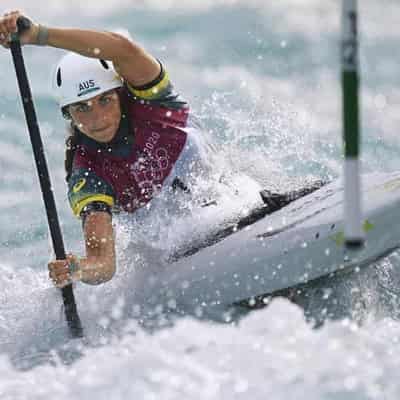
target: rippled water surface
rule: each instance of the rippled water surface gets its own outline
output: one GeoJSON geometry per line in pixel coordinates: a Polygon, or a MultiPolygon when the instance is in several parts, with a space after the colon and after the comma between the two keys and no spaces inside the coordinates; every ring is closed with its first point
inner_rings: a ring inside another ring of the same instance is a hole
{"type": "MultiPolygon", "coordinates": [[[[398,304],[400,260],[396,252],[376,264],[347,275],[319,281],[300,293],[292,293],[292,300],[277,298],[268,307],[249,313],[243,309],[222,310],[220,316],[193,314],[184,317],[165,313],[162,307],[144,311],[130,301],[135,272],[157,259],[158,246],[145,241],[140,227],[121,226],[122,237],[136,244],[129,254],[118,251],[122,261],[114,281],[98,288],[77,285],[75,292],[86,335],[82,341],[68,340],[59,293],[47,279],[46,264],[51,256],[46,220],[9,52],[0,50],[0,249],[1,253],[0,270],[0,398],[5,399],[157,399],[371,399],[397,399],[400,387],[398,378],[400,330],[398,304]]],[[[52,25],[126,30],[166,65],[177,89],[188,100],[204,128],[205,137],[215,150],[213,162],[215,171],[251,185],[283,190],[301,186],[305,180],[337,178],[341,173],[341,114],[339,56],[340,7],[337,1],[206,1],[144,0],[136,2],[117,0],[36,2],[2,0],[0,11],[20,7],[40,23],[52,25]]],[[[400,6],[396,0],[364,1],[360,5],[360,40],[363,172],[388,172],[400,170],[398,137],[400,92],[398,18],[400,6]]],[[[26,47],[24,51],[68,251],[83,253],[80,223],[73,218],[67,202],[63,167],[65,126],[53,100],[49,78],[62,51],[49,48],[26,47]]]]}

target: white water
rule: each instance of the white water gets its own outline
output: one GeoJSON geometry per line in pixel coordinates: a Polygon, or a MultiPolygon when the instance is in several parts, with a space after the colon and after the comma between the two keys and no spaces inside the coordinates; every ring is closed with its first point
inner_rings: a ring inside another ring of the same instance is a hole
{"type": "MultiPolygon", "coordinates": [[[[146,266],[157,259],[157,247],[141,242],[127,264],[122,263],[113,282],[97,288],[78,285],[75,292],[87,339],[82,343],[68,341],[59,293],[47,279],[46,263],[50,256],[45,219],[9,54],[0,50],[0,165],[1,169],[0,292],[0,395],[2,399],[124,398],[161,399],[262,399],[396,399],[400,388],[397,377],[400,329],[397,297],[400,262],[397,253],[361,273],[312,286],[308,297],[298,297],[308,319],[330,316],[336,320],[316,329],[305,321],[303,309],[280,298],[265,309],[240,316],[225,310],[221,317],[231,325],[217,323],[215,315],[179,317],[163,313],[162,309],[142,310],[129,301],[135,273],[145,273],[146,266]]],[[[233,175],[247,174],[262,186],[283,189],[300,186],[305,178],[336,178],[341,172],[339,52],[339,2],[302,1],[288,0],[269,4],[264,1],[141,1],[135,9],[129,1],[55,1],[50,4],[6,0],[0,4],[3,9],[23,7],[32,17],[45,24],[124,28],[166,63],[177,88],[190,100],[220,155],[214,167],[219,172],[226,170],[226,159],[233,175]]],[[[399,170],[398,105],[400,100],[398,6],[395,0],[376,2],[362,1],[361,21],[362,112],[363,120],[363,171],[390,171],[399,170]]],[[[52,49],[26,48],[25,52],[68,250],[82,252],[80,227],[68,208],[63,179],[63,123],[52,100],[48,78],[60,52],[52,49]]],[[[135,229],[127,237],[140,237],[135,229]]]]}

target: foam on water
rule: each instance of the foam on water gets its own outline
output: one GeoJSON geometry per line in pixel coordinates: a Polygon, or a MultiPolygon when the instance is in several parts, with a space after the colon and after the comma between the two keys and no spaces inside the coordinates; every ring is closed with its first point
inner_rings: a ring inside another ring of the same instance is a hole
{"type": "MultiPolygon", "coordinates": [[[[161,399],[246,399],[394,399],[398,398],[399,298],[400,261],[397,253],[359,273],[311,285],[307,296],[293,294],[293,298],[304,310],[284,299],[274,300],[268,308],[248,314],[245,310],[220,310],[222,316],[199,314],[181,318],[159,307],[143,310],[134,301],[135,277],[158,263],[161,250],[191,234],[201,235],[216,219],[210,208],[193,232],[190,221],[180,221],[164,242],[146,243],[141,227],[118,226],[120,267],[114,281],[100,287],[76,286],[76,299],[87,337],[82,341],[70,341],[67,336],[60,295],[47,279],[46,264],[51,254],[41,199],[9,54],[0,50],[0,165],[1,169],[0,292],[0,394],[2,399],[126,398],[161,399]],[[314,330],[327,317],[337,320],[314,330]]],[[[189,99],[215,151],[213,160],[216,173],[234,179],[249,196],[237,202],[226,188],[221,194],[228,212],[246,209],[246,204],[254,203],[259,186],[283,190],[300,186],[308,179],[338,177],[341,173],[339,50],[339,2],[314,0],[269,2],[263,0],[209,1],[145,0],[134,3],[125,0],[105,1],[54,1],[42,7],[28,0],[2,1],[3,9],[22,8],[42,23],[127,30],[166,64],[177,89],[189,99]]],[[[400,101],[398,39],[398,5],[395,0],[375,1],[363,1],[360,13],[363,138],[363,167],[365,171],[394,171],[399,169],[398,106],[400,101]]],[[[79,221],[73,219],[67,203],[62,165],[65,126],[53,101],[49,77],[61,50],[24,48],[67,248],[81,255],[83,248],[79,221]]],[[[150,223],[157,225],[156,215],[150,223]]]]}
{"type": "Polygon", "coordinates": [[[6,357],[2,357],[0,364],[3,378],[0,388],[6,399],[76,398],[121,399],[132,397],[147,399],[163,398],[218,399],[224,398],[243,399],[249,398],[262,399],[269,397],[276,399],[363,399],[396,398],[399,388],[396,371],[399,367],[399,359],[395,355],[399,338],[399,324],[392,321],[383,321],[371,324],[361,329],[348,320],[327,325],[322,331],[314,332],[305,322],[301,311],[286,300],[275,300],[268,309],[255,312],[240,322],[238,326],[221,325],[217,326],[189,319],[181,320],[174,326],[152,335],[144,334],[136,324],[128,323],[125,328],[126,333],[97,349],[82,348],[83,356],[69,367],[53,353],[52,365],[44,365],[24,373],[16,372],[6,357]]]}

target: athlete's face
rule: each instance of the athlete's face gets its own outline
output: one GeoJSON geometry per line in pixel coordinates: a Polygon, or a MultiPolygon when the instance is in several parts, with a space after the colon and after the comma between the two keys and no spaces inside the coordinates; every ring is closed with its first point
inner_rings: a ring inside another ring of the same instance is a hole
{"type": "Polygon", "coordinates": [[[105,143],[111,141],[115,135],[119,127],[121,116],[121,108],[118,94],[115,90],[111,90],[86,101],[73,104],[69,106],[69,111],[74,122],[80,131],[96,141],[105,143]]]}

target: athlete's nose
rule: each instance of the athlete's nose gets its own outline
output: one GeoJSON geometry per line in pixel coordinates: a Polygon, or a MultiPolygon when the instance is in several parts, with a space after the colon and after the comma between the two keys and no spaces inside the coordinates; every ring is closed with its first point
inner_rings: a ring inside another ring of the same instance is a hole
{"type": "Polygon", "coordinates": [[[92,104],[92,113],[93,120],[92,125],[94,130],[100,128],[104,126],[104,121],[107,120],[107,114],[105,110],[97,103],[92,104]]]}

